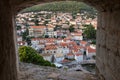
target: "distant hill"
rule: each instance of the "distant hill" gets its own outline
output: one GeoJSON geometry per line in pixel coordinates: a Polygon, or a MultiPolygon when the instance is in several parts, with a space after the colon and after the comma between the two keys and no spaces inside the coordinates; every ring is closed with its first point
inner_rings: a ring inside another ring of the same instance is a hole
{"type": "Polygon", "coordinates": [[[66,12],[75,12],[88,11],[93,13],[97,12],[96,11],[94,8],[87,5],[81,2],[73,1],[62,1],[58,2],[54,2],[42,4],[36,5],[25,9],[20,12],[33,12],[44,11],[48,11],[59,12],[57,11],[66,12]]]}

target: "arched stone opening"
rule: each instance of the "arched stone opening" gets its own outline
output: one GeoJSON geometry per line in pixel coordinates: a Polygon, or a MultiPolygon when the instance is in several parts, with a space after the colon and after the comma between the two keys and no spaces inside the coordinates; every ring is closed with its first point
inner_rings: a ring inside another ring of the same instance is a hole
{"type": "MultiPolygon", "coordinates": [[[[119,64],[120,56],[120,38],[119,40],[120,34],[120,26],[119,28],[120,22],[120,1],[118,0],[111,1],[105,0],[80,0],[90,5],[95,7],[99,12],[98,18],[98,22],[97,41],[97,69],[99,73],[97,73],[100,77],[102,80],[119,80],[120,78],[120,73],[119,75],[120,66],[119,68],[120,62],[119,64]]],[[[0,4],[0,38],[1,36],[0,43],[0,57],[1,55],[0,64],[0,79],[3,80],[17,80],[17,76],[16,59],[16,50],[15,41],[16,43],[15,36],[15,23],[14,25],[15,14],[24,7],[30,6],[35,4],[48,2],[55,1],[53,0],[41,0],[43,1],[35,0],[20,0],[22,1],[14,0],[2,0],[0,4]]],[[[60,0],[55,0],[58,1],[60,0]]]]}

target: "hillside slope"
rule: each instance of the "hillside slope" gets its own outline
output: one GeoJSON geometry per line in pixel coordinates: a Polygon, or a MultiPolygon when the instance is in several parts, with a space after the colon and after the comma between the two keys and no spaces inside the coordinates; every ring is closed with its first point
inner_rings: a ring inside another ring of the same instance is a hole
{"type": "Polygon", "coordinates": [[[33,11],[31,12],[44,11],[51,11],[55,12],[59,11],[64,12],[79,12],[83,10],[90,11],[91,12],[95,12],[96,10],[94,8],[87,5],[81,2],[73,1],[62,1],[58,2],[54,2],[42,4],[36,5],[25,9],[21,12],[29,12],[33,11]]]}

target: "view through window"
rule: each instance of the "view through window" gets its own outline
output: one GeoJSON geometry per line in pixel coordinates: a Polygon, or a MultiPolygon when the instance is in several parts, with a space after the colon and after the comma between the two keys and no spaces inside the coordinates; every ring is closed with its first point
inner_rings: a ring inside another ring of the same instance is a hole
{"type": "MultiPolygon", "coordinates": [[[[67,78],[64,80],[81,80],[74,77],[78,74],[74,72],[82,72],[83,72],[95,74],[95,67],[96,47],[96,40],[97,20],[97,11],[93,8],[81,2],[71,1],[62,1],[60,2],[55,2],[43,4],[38,5],[27,8],[20,12],[16,17],[16,22],[17,28],[16,26],[17,32],[17,43],[19,51],[20,66],[27,68],[30,68],[28,67],[32,65],[34,66],[30,69],[37,67],[34,65],[46,66],[50,66],[49,68],[54,71],[54,70],[58,68],[58,71],[66,72],[71,73],[72,77],[67,78]],[[23,65],[27,65],[28,66],[23,66],[23,65]]],[[[50,77],[54,75],[58,76],[60,73],[58,75],[56,72],[52,72],[50,76],[46,72],[43,76],[47,75],[50,77]]],[[[47,68],[49,67],[45,68],[46,71],[50,72],[47,68]]],[[[42,80],[47,80],[46,78],[42,80]]],[[[28,75],[28,80],[29,80],[29,76],[28,75]]],[[[39,73],[39,75],[43,75],[41,74],[39,73]]],[[[77,75],[79,76],[80,73],[77,75]]],[[[35,80],[37,80],[36,77],[35,80]]],[[[43,72],[44,74],[44,69],[43,72]]]]}

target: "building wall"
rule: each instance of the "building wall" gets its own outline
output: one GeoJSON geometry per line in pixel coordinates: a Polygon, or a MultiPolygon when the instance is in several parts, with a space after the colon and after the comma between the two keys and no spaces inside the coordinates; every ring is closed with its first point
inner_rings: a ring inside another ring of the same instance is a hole
{"type": "Polygon", "coordinates": [[[79,55],[81,56],[75,56],[75,60],[78,62],[82,62],[83,60],[83,55],[79,55]]]}

